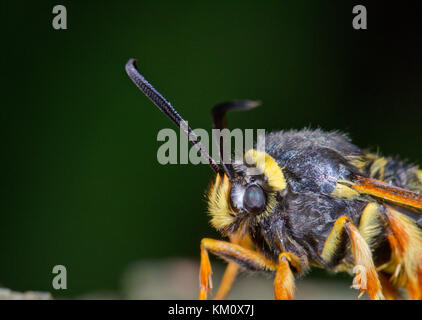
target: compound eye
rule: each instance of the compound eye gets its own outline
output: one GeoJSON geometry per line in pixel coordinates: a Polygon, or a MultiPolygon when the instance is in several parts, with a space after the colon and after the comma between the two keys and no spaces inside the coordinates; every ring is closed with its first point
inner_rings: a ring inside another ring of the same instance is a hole
{"type": "Polygon", "coordinates": [[[266,204],[266,198],[264,192],[260,186],[256,185],[251,185],[247,187],[247,188],[244,195],[243,203],[248,212],[253,213],[258,213],[262,212],[265,208],[266,204]]]}

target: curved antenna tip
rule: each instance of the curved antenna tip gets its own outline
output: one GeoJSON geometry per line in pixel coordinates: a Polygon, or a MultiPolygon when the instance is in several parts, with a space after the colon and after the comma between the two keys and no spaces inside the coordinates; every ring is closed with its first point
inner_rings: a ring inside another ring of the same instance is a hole
{"type": "Polygon", "coordinates": [[[202,145],[193,131],[189,126],[185,127],[186,122],[171,105],[145,78],[138,70],[136,64],[137,60],[133,58],[130,58],[125,65],[125,70],[129,77],[134,83],[153,103],[157,107],[172,121],[180,128],[184,131],[190,141],[201,154],[203,158],[208,160],[210,167],[217,173],[221,171],[218,165],[208,152],[202,145]]]}
{"type": "Polygon", "coordinates": [[[137,70],[137,64],[136,66],[137,59],[131,58],[130,58],[125,65],[125,69],[128,74],[134,69],[137,70]]]}
{"type": "Polygon", "coordinates": [[[262,105],[262,101],[258,100],[249,100],[245,101],[247,102],[249,108],[252,109],[258,107],[262,105]]]}

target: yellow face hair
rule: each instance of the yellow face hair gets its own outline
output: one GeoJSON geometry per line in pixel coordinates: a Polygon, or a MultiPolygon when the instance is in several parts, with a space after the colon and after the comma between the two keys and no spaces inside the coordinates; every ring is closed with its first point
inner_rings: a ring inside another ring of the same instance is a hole
{"type": "Polygon", "coordinates": [[[245,153],[245,158],[246,162],[253,165],[264,174],[267,179],[268,185],[275,191],[280,191],[286,189],[286,181],[282,170],[274,158],[264,152],[255,150],[256,149],[251,149],[245,153]]]}
{"type": "Polygon", "coordinates": [[[223,180],[221,180],[220,174],[217,174],[214,184],[210,187],[208,197],[208,210],[211,217],[211,223],[213,227],[220,231],[232,223],[234,220],[235,213],[232,210],[230,204],[230,189],[231,185],[227,176],[225,174],[223,180]]]}

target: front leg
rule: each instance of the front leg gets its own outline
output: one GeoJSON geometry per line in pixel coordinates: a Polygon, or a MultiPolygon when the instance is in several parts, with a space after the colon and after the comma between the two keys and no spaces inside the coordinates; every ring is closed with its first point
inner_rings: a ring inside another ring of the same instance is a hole
{"type": "MultiPolygon", "coordinates": [[[[222,300],[226,298],[230,291],[234,281],[238,273],[239,269],[239,265],[234,262],[229,262],[224,273],[218,289],[214,297],[215,300],[222,300]]],[[[243,235],[242,236],[240,232],[230,237],[230,242],[241,246],[248,249],[252,250],[253,244],[249,236],[247,235],[243,235]]]]}
{"type": "Polygon", "coordinates": [[[280,254],[278,262],[274,262],[266,258],[258,252],[245,248],[240,245],[223,241],[205,238],[201,242],[200,286],[199,300],[205,300],[212,289],[212,271],[209,259],[208,251],[226,260],[230,263],[234,263],[239,266],[252,271],[263,271],[276,272],[274,283],[275,297],[278,300],[284,300],[293,299],[294,293],[294,277],[290,267],[293,266],[297,271],[301,272],[302,266],[300,259],[295,255],[287,252],[280,254]]]}
{"type": "Polygon", "coordinates": [[[277,264],[267,259],[261,254],[236,244],[212,239],[204,238],[201,242],[201,252],[200,275],[200,287],[199,300],[205,300],[212,289],[212,271],[209,259],[208,252],[210,252],[230,262],[235,263],[241,267],[245,268],[252,271],[266,271],[275,272],[277,269],[277,264]]]}

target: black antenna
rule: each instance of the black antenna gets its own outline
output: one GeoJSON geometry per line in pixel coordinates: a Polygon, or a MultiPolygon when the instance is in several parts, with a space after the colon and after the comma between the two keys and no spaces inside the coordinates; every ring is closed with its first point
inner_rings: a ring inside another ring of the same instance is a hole
{"type": "MultiPolygon", "coordinates": [[[[231,101],[225,102],[215,105],[213,108],[211,113],[212,115],[212,120],[213,128],[221,130],[227,128],[226,113],[229,111],[243,111],[252,109],[258,107],[261,103],[260,101],[248,100],[235,100],[231,101]]],[[[225,164],[223,160],[223,150],[224,148],[223,143],[223,139],[220,135],[219,144],[220,163],[222,164],[223,170],[231,180],[233,177],[232,173],[233,167],[229,164],[225,164]]]]}
{"type": "Polygon", "coordinates": [[[195,147],[204,159],[208,160],[211,167],[216,173],[221,172],[220,168],[215,161],[203,147],[198,138],[191,128],[187,125],[186,121],[182,118],[172,106],[138,71],[136,67],[136,59],[129,59],[125,67],[127,73],[130,78],[135,84],[155,105],[175,123],[178,128],[182,129],[187,136],[189,140],[195,147]]]}
{"type": "Polygon", "coordinates": [[[212,110],[213,127],[217,129],[222,129],[227,128],[226,115],[227,111],[244,111],[252,109],[257,107],[261,105],[261,101],[249,100],[235,100],[231,101],[225,102],[215,105],[212,110]]]}

